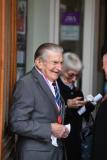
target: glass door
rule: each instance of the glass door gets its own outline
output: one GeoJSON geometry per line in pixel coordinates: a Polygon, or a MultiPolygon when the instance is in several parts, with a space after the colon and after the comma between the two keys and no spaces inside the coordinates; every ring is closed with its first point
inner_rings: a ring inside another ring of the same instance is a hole
{"type": "Polygon", "coordinates": [[[60,40],[59,40],[61,45],[64,47],[65,51],[70,51],[79,55],[79,56],[82,60],[82,51],[83,35],[83,27],[84,5],[84,0],[71,0],[65,1],[67,0],[61,0],[60,3],[60,34],[59,36],[60,40]]]}
{"type": "Polygon", "coordinates": [[[27,0],[17,0],[17,80],[18,80],[25,74],[26,60],[26,33],[27,29],[26,25],[27,13],[27,0]]]}
{"type": "MultiPolygon", "coordinates": [[[[60,27],[59,32],[60,30],[59,37],[59,42],[63,47],[66,53],[66,51],[68,51],[77,54],[80,58],[82,61],[82,55],[83,37],[83,28],[84,10],[84,0],[71,0],[65,1],[67,0],[61,0],[60,3],[60,27]]],[[[78,83],[79,87],[81,87],[81,77],[78,83]]]]}

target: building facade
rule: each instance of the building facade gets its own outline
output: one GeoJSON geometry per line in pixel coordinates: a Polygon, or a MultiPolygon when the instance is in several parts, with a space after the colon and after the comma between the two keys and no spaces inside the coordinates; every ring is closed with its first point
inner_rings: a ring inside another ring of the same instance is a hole
{"type": "Polygon", "coordinates": [[[0,48],[0,160],[12,160],[14,156],[14,148],[15,139],[10,130],[9,125],[9,112],[12,102],[12,93],[14,86],[15,82],[27,71],[31,69],[33,65],[33,59],[34,53],[36,49],[41,43],[50,42],[59,44],[63,46],[65,51],[70,51],[78,54],[82,61],[84,66],[83,70],[79,84],[85,95],[91,94],[95,95],[99,92],[103,92],[104,79],[101,68],[101,48],[103,44],[107,39],[107,21],[106,17],[107,13],[107,4],[106,0],[42,0],[0,0],[0,41],[1,39],[0,48]]]}

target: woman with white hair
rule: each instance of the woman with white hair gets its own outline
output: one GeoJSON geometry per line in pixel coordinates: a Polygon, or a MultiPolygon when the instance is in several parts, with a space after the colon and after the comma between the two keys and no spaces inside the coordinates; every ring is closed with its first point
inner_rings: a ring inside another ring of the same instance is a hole
{"type": "Polygon", "coordinates": [[[85,115],[87,118],[89,114],[94,108],[94,107],[91,103],[87,103],[86,105],[86,101],[84,101],[83,95],[82,91],[78,88],[76,87],[76,83],[79,78],[80,75],[83,68],[83,66],[80,59],[79,58],[76,54],[70,52],[66,52],[65,54],[64,52],[64,60],[62,72],[60,78],[58,79],[58,83],[60,90],[62,96],[64,100],[67,107],[66,106],[65,124],[71,123],[71,131],[68,137],[64,140],[66,152],[67,160],[81,160],[81,139],[80,135],[82,124],[82,119],[85,115]],[[85,105],[86,107],[86,111],[84,114],[80,115],[78,114],[78,110],[85,105]]]}

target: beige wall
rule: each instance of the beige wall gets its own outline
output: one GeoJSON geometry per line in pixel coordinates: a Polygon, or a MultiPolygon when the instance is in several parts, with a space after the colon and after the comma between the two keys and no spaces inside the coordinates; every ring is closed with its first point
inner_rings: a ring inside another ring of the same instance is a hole
{"type": "Polygon", "coordinates": [[[50,4],[50,0],[28,0],[28,16],[27,23],[27,49],[26,53],[27,57],[26,62],[26,71],[28,71],[32,68],[33,64],[33,61],[34,53],[36,49],[40,44],[45,42],[49,42],[49,26],[50,4]]]}

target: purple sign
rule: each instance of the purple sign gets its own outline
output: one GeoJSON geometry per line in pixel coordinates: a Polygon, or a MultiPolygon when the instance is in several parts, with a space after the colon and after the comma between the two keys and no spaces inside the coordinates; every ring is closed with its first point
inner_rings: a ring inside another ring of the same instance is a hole
{"type": "Polygon", "coordinates": [[[61,16],[61,25],[80,25],[80,13],[78,12],[73,12],[69,13],[71,12],[65,12],[67,13],[63,13],[61,16]]]}

